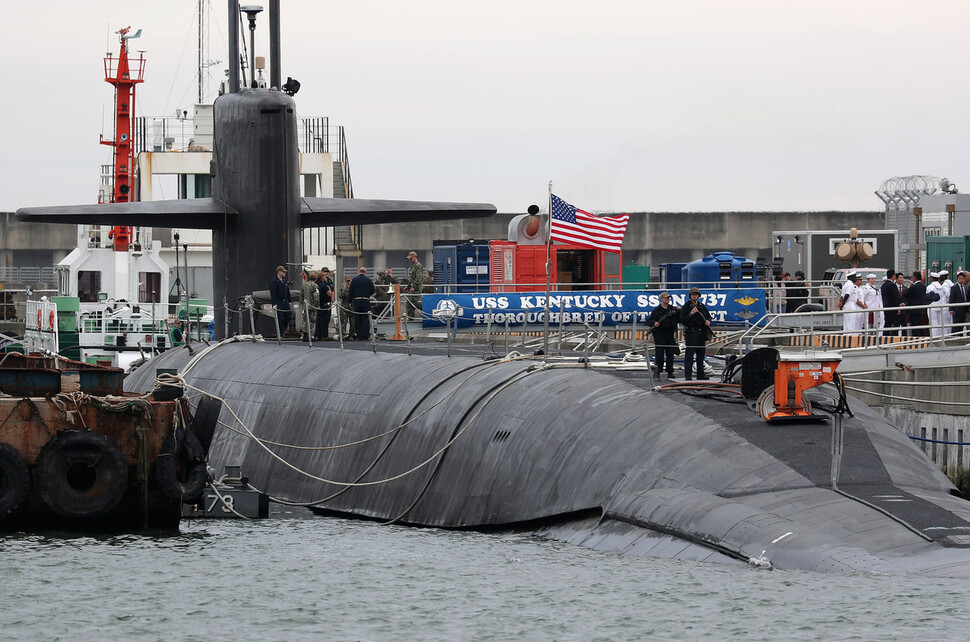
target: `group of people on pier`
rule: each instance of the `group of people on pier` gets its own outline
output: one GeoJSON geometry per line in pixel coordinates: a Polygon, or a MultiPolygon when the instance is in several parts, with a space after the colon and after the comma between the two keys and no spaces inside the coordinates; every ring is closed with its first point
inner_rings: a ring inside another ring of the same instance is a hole
{"type": "MultiPolygon", "coordinates": [[[[302,310],[306,311],[305,327],[301,337],[305,341],[312,340],[330,340],[329,331],[333,308],[338,306],[342,313],[337,317],[344,319],[343,328],[335,327],[336,332],[345,334],[344,340],[369,340],[371,333],[371,315],[373,302],[386,304],[390,299],[390,286],[399,283],[390,270],[379,270],[375,281],[368,276],[366,267],[361,266],[354,278],[346,277],[343,288],[338,291],[333,282],[329,268],[323,267],[318,271],[309,271],[304,274],[304,281],[300,288],[299,302],[302,310]]],[[[277,267],[276,276],[269,284],[269,293],[272,307],[276,314],[280,337],[284,336],[292,320],[292,297],[286,269],[283,265],[277,267]]],[[[429,271],[427,278],[416,252],[411,251],[407,257],[409,263],[408,278],[403,290],[407,297],[405,315],[418,318],[421,313],[420,295],[428,288],[428,282],[432,277],[429,271]]]]}
{"type": "Polygon", "coordinates": [[[865,329],[882,336],[925,336],[940,337],[951,334],[963,335],[967,333],[968,297],[970,275],[962,270],[957,273],[955,283],[949,279],[948,270],[930,272],[929,284],[924,284],[921,271],[914,272],[910,284],[906,284],[904,274],[888,269],[880,285],[876,283],[877,274],[868,273],[863,284],[863,274],[857,271],[850,273],[842,287],[839,308],[844,311],[843,330],[848,334],[861,334],[865,329]],[[879,308],[902,308],[897,310],[883,310],[879,308]]]}

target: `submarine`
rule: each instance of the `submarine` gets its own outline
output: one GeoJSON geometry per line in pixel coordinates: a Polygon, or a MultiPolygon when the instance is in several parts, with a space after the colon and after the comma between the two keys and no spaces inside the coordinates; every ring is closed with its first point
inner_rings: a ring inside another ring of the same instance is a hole
{"type": "MultiPolygon", "coordinates": [[[[763,410],[781,363],[799,372],[827,355],[780,355],[768,347],[739,359],[721,382],[655,384],[648,368],[628,369],[613,362],[537,356],[450,356],[416,344],[409,353],[392,345],[377,353],[351,343],[344,349],[238,339],[215,343],[193,355],[182,349],[158,356],[156,368],[178,368],[199,414],[220,416],[209,453],[210,466],[242,465],[254,487],[284,503],[309,506],[316,512],[424,527],[456,529],[527,529],[549,538],[622,553],[814,571],[970,577],[970,504],[910,439],[872,409],[846,398],[837,380],[805,390],[798,406],[809,410],[766,421],[763,410]]],[[[126,390],[143,393],[154,389],[154,369],[145,366],[127,377],[126,390]]]]}
{"type": "MultiPolygon", "coordinates": [[[[746,354],[719,382],[656,385],[647,368],[627,368],[610,360],[526,355],[443,354],[432,347],[309,346],[227,336],[226,314],[239,298],[261,288],[278,263],[299,261],[300,226],[358,224],[480,216],[496,212],[490,204],[300,198],[298,188],[295,102],[282,91],[238,88],[238,70],[230,70],[231,92],[216,100],[212,199],[18,209],[20,221],[213,228],[217,343],[193,350],[169,350],[125,379],[126,391],[153,391],[156,369],[177,369],[201,423],[214,427],[206,440],[210,466],[242,465],[252,486],[282,502],[308,506],[315,512],[417,526],[457,529],[527,529],[549,538],[629,554],[814,571],[970,576],[970,506],[937,467],[897,429],[863,403],[848,403],[837,379],[798,392],[803,402],[776,417],[770,392],[787,356],[746,354]]],[[[279,87],[278,34],[271,28],[271,85],[279,87]]],[[[239,2],[229,0],[230,34],[238,32],[239,2]]],[[[270,1],[270,22],[278,24],[279,0],[270,1]]],[[[805,355],[811,369],[819,355],[805,355]]]]}

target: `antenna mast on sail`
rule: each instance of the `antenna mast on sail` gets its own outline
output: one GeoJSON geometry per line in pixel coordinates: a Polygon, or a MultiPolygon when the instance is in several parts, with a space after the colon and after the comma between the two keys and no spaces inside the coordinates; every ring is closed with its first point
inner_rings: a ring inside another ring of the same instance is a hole
{"type": "Polygon", "coordinates": [[[201,104],[204,102],[205,86],[205,69],[207,65],[207,39],[206,14],[205,6],[206,0],[198,0],[198,89],[197,104],[201,104]]]}

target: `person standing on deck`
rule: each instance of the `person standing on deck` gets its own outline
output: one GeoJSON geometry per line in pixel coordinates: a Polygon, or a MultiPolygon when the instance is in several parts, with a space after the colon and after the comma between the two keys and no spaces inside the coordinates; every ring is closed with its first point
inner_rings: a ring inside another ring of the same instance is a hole
{"type": "Polygon", "coordinates": [[[863,327],[864,315],[857,311],[865,309],[865,305],[862,295],[861,287],[862,275],[856,271],[847,275],[847,279],[842,288],[841,308],[845,313],[843,317],[843,329],[846,334],[857,336],[863,327]]]}
{"type": "MultiPolygon", "coordinates": [[[[317,282],[317,272],[311,271],[307,274],[307,279],[302,286],[299,299],[303,321],[307,323],[301,336],[302,341],[308,341],[311,336],[315,334],[315,329],[320,302],[319,289],[317,282]]],[[[313,336],[314,340],[318,337],[313,336]]]]}
{"type": "MultiPolygon", "coordinates": [[[[894,308],[903,305],[902,288],[896,282],[896,273],[891,268],[887,273],[886,277],[880,289],[882,307],[887,308],[894,308]]],[[[884,312],[884,336],[897,336],[899,333],[899,327],[903,325],[902,318],[902,311],[888,310],[884,312]]]]}
{"type": "Polygon", "coordinates": [[[406,291],[409,295],[407,299],[410,307],[409,315],[413,317],[418,316],[418,311],[421,310],[420,297],[424,282],[424,270],[422,265],[418,260],[416,252],[410,251],[407,257],[411,264],[408,273],[408,281],[406,291]]]}
{"type": "Polygon", "coordinates": [[[357,276],[351,281],[348,292],[354,314],[354,327],[355,341],[365,341],[370,338],[371,330],[371,298],[376,292],[376,288],[372,280],[367,276],[365,267],[360,267],[357,276]]]}
{"type": "Polygon", "coordinates": [[[277,276],[269,284],[270,295],[272,306],[276,313],[278,321],[279,332],[280,338],[284,335],[290,321],[291,311],[291,295],[286,277],[287,271],[282,265],[276,268],[277,276]]]}
{"type": "Polygon", "coordinates": [[[863,300],[868,311],[865,315],[866,327],[870,329],[869,336],[876,336],[883,326],[883,315],[882,311],[874,310],[881,307],[881,294],[876,285],[876,274],[870,272],[867,276],[867,282],[863,287],[863,300]]]}
{"type": "Polygon", "coordinates": [[[711,319],[710,313],[700,300],[701,291],[697,288],[692,288],[689,292],[689,299],[681,309],[679,316],[680,323],[685,326],[685,380],[692,380],[691,374],[696,361],[696,372],[698,380],[705,380],[709,378],[704,373],[705,346],[710,329],[711,319]]]}
{"type": "MultiPolygon", "coordinates": [[[[919,271],[915,271],[912,276],[912,283],[906,291],[905,302],[906,306],[922,306],[926,304],[926,287],[922,280],[922,276],[919,271]]],[[[909,332],[909,336],[928,336],[927,328],[917,328],[916,326],[925,325],[924,320],[924,310],[921,309],[907,311],[907,324],[910,328],[909,332]]]]}
{"type": "Polygon", "coordinates": [[[953,333],[962,335],[966,333],[966,323],[968,315],[968,308],[966,305],[970,299],[970,286],[967,285],[967,273],[961,271],[956,274],[957,282],[951,289],[949,301],[950,305],[949,313],[954,324],[952,329],[953,333]]]}
{"type": "Polygon", "coordinates": [[[661,292],[660,297],[660,303],[651,313],[647,319],[647,323],[651,329],[655,346],[655,362],[658,377],[666,370],[669,379],[674,377],[675,336],[679,315],[679,308],[670,304],[670,296],[668,292],[661,292]]]}
{"type": "Polygon", "coordinates": [[[928,317],[930,326],[930,336],[935,337],[941,337],[944,333],[944,317],[947,310],[946,306],[949,295],[949,291],[945,290],[944,281],[947,274],[931,272],[931,277],[934,278],[926,287],[926,301],[930,306],[928,309],[928,317]]]}
{"type": "Polygon", "coordinates": [[[810,294],[807,283],[805,283],[805,276],[803,271],[796,271],[795,276],[795,281],[786,283],[787,293],[786,306],[785,313],[794,313],[800,306],[808,303],[810,294]]]}
{"type": "Polygon", "coordinates": [[[315,339],[320,340],[330,340],[329,333],[329,328],[332,312],[332,304],[335,298],[333,282],[330,276],[330,272],[328,267],[324,266],[318,274],[317,283],[319,292],[320,306],[315,327],[315,339]]]}
{"type": "MultiPolygon", "coordinates": [[[[954,283],[949,277],[949,273],[947,269],[940,272],[943,283],[943,291],[941,294],[941,298],[947,307],[949,304],[950,296],[954,283]]],[[[952,330],[946,326],[950,323],[950,316],[946,310],[943,314],[942,324],[944,327],[944,335],[952,332],[952,330]]]]}
{"type": "Polygon", "coordinates": [[[346,277],[343,288],[338,292],[338,298],[340,302],[338,312],[338,323],[343,327],[334,329],[343,336],[345,340],[353,340],[352,311],[350,292],[351,277],[346,277]]]}

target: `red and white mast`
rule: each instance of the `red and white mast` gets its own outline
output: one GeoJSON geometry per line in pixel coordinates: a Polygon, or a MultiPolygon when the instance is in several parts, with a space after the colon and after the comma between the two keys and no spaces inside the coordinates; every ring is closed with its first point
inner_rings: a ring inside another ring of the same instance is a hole
{"type": "MultiPolygon", "coordinates": [[[[120,51],[117,59],[108,53],[104,60],[106,82],[115,87],[115,134],[113,140],[104,140],[103,135],[100,143],[114,147],[113,162],[113,184],[110,202],[123,203],[132,202],[135,176],[135,160],[133,140],[134,132],[135,98],[135,86],[143,81],[145,62],[144,54],[140,53],[137,59],[129,60],[128,49],[128,40],[139,37],[141,33],[140,28],[135,34],[127,35],[131,27],[125,27],[117,32],[120,36],[120,51]]],[[[111,236],[114,240],[115,250],[127,251],[132,235],[132,228],[125,226],[115,226],[112,230],[111,236]]]]}

